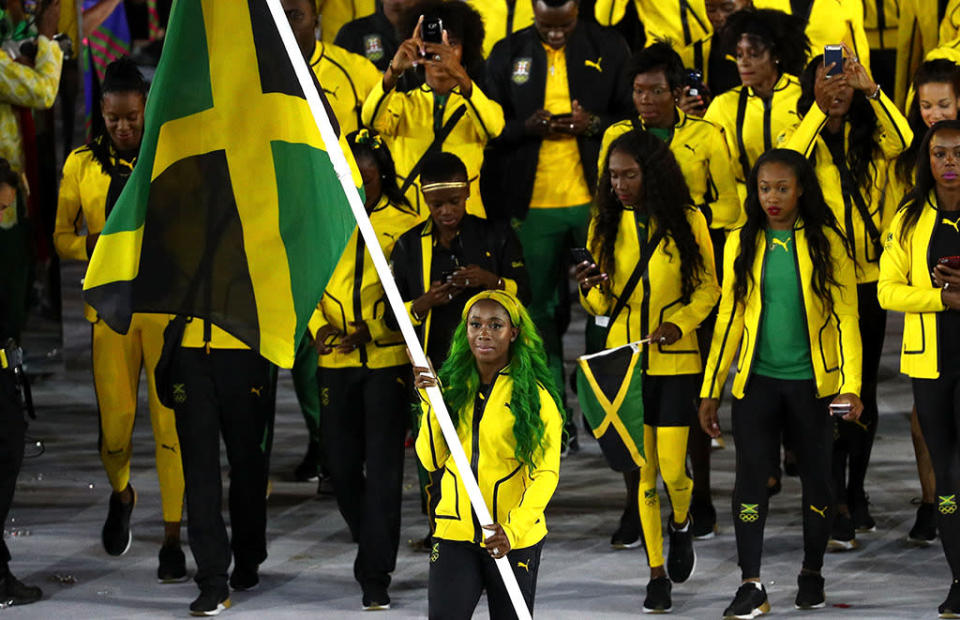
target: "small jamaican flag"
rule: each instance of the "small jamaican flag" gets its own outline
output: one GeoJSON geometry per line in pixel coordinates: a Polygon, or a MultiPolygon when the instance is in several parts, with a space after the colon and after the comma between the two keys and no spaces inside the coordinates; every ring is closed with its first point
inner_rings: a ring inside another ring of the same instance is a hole
{"type": "Polygon", "coordinates": [[[611,468],[617,471],[632,471],[643,465],[645,456],[643,447],[644,419],[642,396],[642,348],[637,342],[581,357],[578,360],[578,398],[585,417],[600,445],[601,449],[611,468]]]}

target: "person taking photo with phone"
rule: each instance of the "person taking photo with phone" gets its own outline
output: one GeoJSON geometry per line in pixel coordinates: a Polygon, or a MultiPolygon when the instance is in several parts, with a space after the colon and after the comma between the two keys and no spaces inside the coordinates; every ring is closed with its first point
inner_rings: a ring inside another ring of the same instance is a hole
{"type": "Polygon", "coordinates": [[[901,351],[901,372],[912,378],[914,399],[920,427],[930,454],[936,481],[937,523],[945,555],[953,577],[947,599],[938,607],[942,618],[960,615],[960,516],[957,512],[957,498],[960,487],[958,424],[960,417],[960,120],[944,120],[933,125],[922,141],[917,162],[915,187],[905,198],[890,227],[881,259],[878,286],[879,303],[885,309],[904,313],[903,341],[901,351]]]}

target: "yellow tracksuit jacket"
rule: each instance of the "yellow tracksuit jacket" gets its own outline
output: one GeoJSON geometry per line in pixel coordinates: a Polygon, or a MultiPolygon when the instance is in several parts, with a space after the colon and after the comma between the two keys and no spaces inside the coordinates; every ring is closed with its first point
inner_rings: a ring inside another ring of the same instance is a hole
{"type": "MultiPolygon", "coordinates": [[[[720,296],[720,288],[717,282],[713,249],[705,216],[698,210],[688,206],[686,215],[698,244],[705,269],[687,304],[682,298],[680,260],[676,246],[668,236],[662,239],[650,259],[647,270],[608,332],[606,347],[611,348],[639,340],[654,331],[661,323],[671,322],[681,329],[682,336],[676,343],[669,345],[653,343],[647,348],[649,375],[674,375],[699,373],[702,368],[696,332],[697,327],[710,313],[720,296]]],[[[637,224],[634,209],[623,209],[615,245],[616,269],[610,281],[580,294],[582,306],[593,316],[609,316],[640,257],[637,224]]],[[[592,220],[586,247],[593,247],[596,220],[592,220]]],[[[650,230],[647,235],[652,236],[655,231],[650,230]]]]}
{"type": "Polygon", "coordinates": [[[863,2],[864,14],[864,28],[869,46],[873,50],[896,49],[898,38],[898,28],[901,0],[868,0],[863,2]]]}
{"type": "Polygon", "coordinates": [[[907,93],[913,77],[926,55],[940,44],[938,31],[939,27],[936,3],[926,0],[900,0],[900,15],[898,21],[895,102],[903,110],[907,93]]]}
{"type": "Polygon", "coordinates": [[[938,40],[940,46],[948,45],[951,42],[955,41],[960,35],[960,0],[949,0],[945,12],[944,16],[940,24],[938,40]]]}
{"type": "Polygon", "coordinates": [[[373,14],[376,9],[376,0],[315,0],[320,11],[322,40],[332,44],[341,27],[354,20],[373,14]]]}
{"type": "MultiPolygon", "coordinates": [[[[546,389],[539,387],[541,406],[540,415],[545,425],[543,452],[532,472],[515,459],[514,419],[509,407],[513,383],[508,365],[496,378],[480,420],[474,419],[472,403],[459,412],[458,435],[467,459],[471,462],[481,493],[495,523],[501,525],[513,549],[521,549],[537,544],[547,533],[544,511],[558,484],[562,419],[560,412],[546,389]]],[[[440,501],[436,509],[436,538],[452,541],[480,542],[490,535],[474,525],[473,512],[458,469],[452,458],[433,411],[426,403],[416,443],[417,456],[428,472],[443,470],[440,501]]]]}
{"type": "MultiPolygon", "coordinates": [[[[382,284],[365,245],[358,247],[359,231],[355,229],[330,279],[309,325],[312,334],[329,323],[343,333],[351,333],[356,330],[350,323],[363,320],[366,324],[372,341],[347,354],[334,349],[332,353],[319,356],[318,366],[326,368],[367,367],[373,369],[403,365],[408,362],[402,335],[386,326],[385,319],[388,305],[382,284]]],[[[389,256],[398,237],[419,222],[418,215],[407,205],[394,205],[384,195],[369,215],[385,256],[389,256]]]]}
{"type": "Polygon", "coordinates": [[[482,18],[484,26],[483,56],[488,57],[495,44],[511,34],[534,24],[533,3],[525,0],[515,1],[514,6],[510,8],[505,0],[465,0],[482,18]]]}
{"type": "Polygon", "coordinates": [[[929,254],[929,245],[940,217],[935,193],[931,192],[926,201],[924,209],[914,227],[901,240],[905,211],[898,211],[886,236],[884,250],[880,262],[880,272],[878,284],[878,301],[883,308],[904,313],[900,371],[913,378],[934,379],[939,377],[938,324],[939,313],[947,310],[941,299],[941,290],[934,287],[930,273],[932,267],[929,254]]]}
{"type": "Polygon", "coordinates": [[[824,46],[845,42],[856,55],[862,65],[870,71],[870,47],[864,25],[864,7],[863,0],[813,0],[805,31],[810,41],[809,59],[822,54],[824,46]]]}
{"type": "MultiPolygon", "coordinates": [[[[730,152],[722,129],[709,121],[685,114],[682,110],[676,109],[677,121],[673,128],[669,146],[683,173],[692,197],[698,208],[708,207],[712,215],[709,227],[731,229],[741,220],[742,209],[731,164],[730,152]]],[[[598,177],[602,173],[610,144],[618,137],[634,129],[635,124],[643,125],[642,119],[638,116],[636,121],[626,120],[611,125],[604,133],[598,163],[598,177]]]]}
{"type": "Polygon", "coordinates": [[[746,180],[753,165],[759,156],[776,145],[775,141],[782,132],[800,121],[795,108],[802,91],[797,78],[784,73],[775,84],[772,96],[768,101],[755,95],[752,88],[740,86],[724,93],[712,101],[704,118],[719,126],[723,131],[729,147],[741,204],[746,198],[746,180]]]}
{"type": "MultiPolygon", "coordinates": [[[[831,231],[825,231],[830,242],[834,265],[834,275],[841,287],[832,289],[833,312],[828,316],[812,288],[813,268],[803,222],[798,220],[794,228],[797,266],[817,394],[821,398],[840,393],[859,394],[861,383],[862,350],[859,332],[856,281],[854,264],[843,248],[841,240],[831,231]]],[[[753,267],[754,284],[749,289],[745,303],[734,305],[734,261],[740,252],[740,233],[735,231],[728,235],[724,253],[723,291],[701,391],[701,398],[720,398],[728,372],[738,349],[740,353],[732,390],[734,398],[743,398],[752,369],[763,309],[761,287],[764,275],[766,245],[763,230],[758,234],[756,258],[753,267]]]]}
{"type": "MultiPolygon", "coordinates": [[[[443,143],[442,150],[456,154],[465,164],[470,180],[470,196],[467,202],[467,212],[485,218],[479,187],[479,176],[486,144],[503,130],[505,123],[501,106],[487,97],[475,82],[469,97],[463,96],[458,86],[452,90],[444,104],[426,84],[409,92],[384,91],[383,80],[378,80],[363,106],[363,124],[376,130],[385,137],[395,162],[398,180],[402,183],[433,142],[436,134],[457,110],[464,106],[465,111],[443,143]]],[[[419,179],[410,184],[405,196],[419,213],[421,220],[429,216],[429,210],[423,204],[419,179]]]]}
{"type": "Polygon", "coordinates": [[[382,77],[375,65],[364,57],[350,52],[331,43],[323,43],[318,41],[309,64],[321,86],[340,125],[342,134],[346,135],[362,127],[362,110],[363,104],[373,87],[382,77]]]}
{"type": "MultiPolygon", "coordinates": [[[[678,2],[663,0],[633,0],[637,14],[644,27],[647,45],[651,45],[659,39],[668,39],[673,42],[674,48],[680,55],[685,67],[703,70],[708,57],[703,47],[703,40],[712,33],[712,26],[707,16],[704,0],[689,0],[689,2],[678,2]]],[[[600,26],[612,26],[618,24],[624,17],[629,0],[597,0],[594,9],[595,17],[600,26]]]]}
{"type": "MultiPolygon", "coordinates": [[[[820,135],[829,118],[814,102],[801,123],[782,133],[778,141],[782,147],[798,151],[808,157],[815,154],[815,170],[825,197],[853,248],[856,263],[858,283],[876,282],[878,278],[880,253],[875,248],[859,210],[851,198],[843,194],[840,173],[833,161],[829,148],[820,135]]],[[[874,161],[871,170],[873,178],[868,191],[863,197],[874,225],[880,234],[880,242],[897,208],[899,197],[891,177],[895,160],[911,143],[913,136],[906,119],[896,108],[891,100],[882,92],[878,100],[869,99],[880,124],[874,136],[881,148],[881,156],[874,161]]],[[[850,125],[844,124],[845,144],[849,144],[850,125]]]]}

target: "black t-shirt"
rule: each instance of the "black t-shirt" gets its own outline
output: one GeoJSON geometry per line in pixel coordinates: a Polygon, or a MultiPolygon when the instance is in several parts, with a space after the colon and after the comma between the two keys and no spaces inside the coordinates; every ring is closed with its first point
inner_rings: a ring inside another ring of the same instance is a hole
{"type": "MultiPolygon", "coordinates": [[[[938,336],[938,343],[941,373],[946,372],[960,371],[960,311],[948,309],[939,315],[938,336]]],[[[938,220],[930,246],[929,254],[932,268],[941,257],[952,256],[960,256],[960,212],[945,212],[941,211],[938,220]]]]}

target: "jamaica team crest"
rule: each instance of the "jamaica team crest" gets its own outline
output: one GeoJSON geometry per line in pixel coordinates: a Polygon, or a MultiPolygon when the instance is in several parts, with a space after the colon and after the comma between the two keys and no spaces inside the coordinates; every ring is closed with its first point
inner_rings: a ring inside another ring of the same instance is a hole
{"type": "Polygon", "coordinates": [[[522,58],[518,58],[514,60],[511,78],[514,84],[521,85],[529,81],[532,62],[531,57],[526,57],[522,58]]]}
{"type": "Polygon", "coordinates": [[[384,54],[384,49],[381,37],[379,34],[369,34],[364,37],[363,42],[364,56],[372,62],[376,62],[383,58],[384,54]]]}

